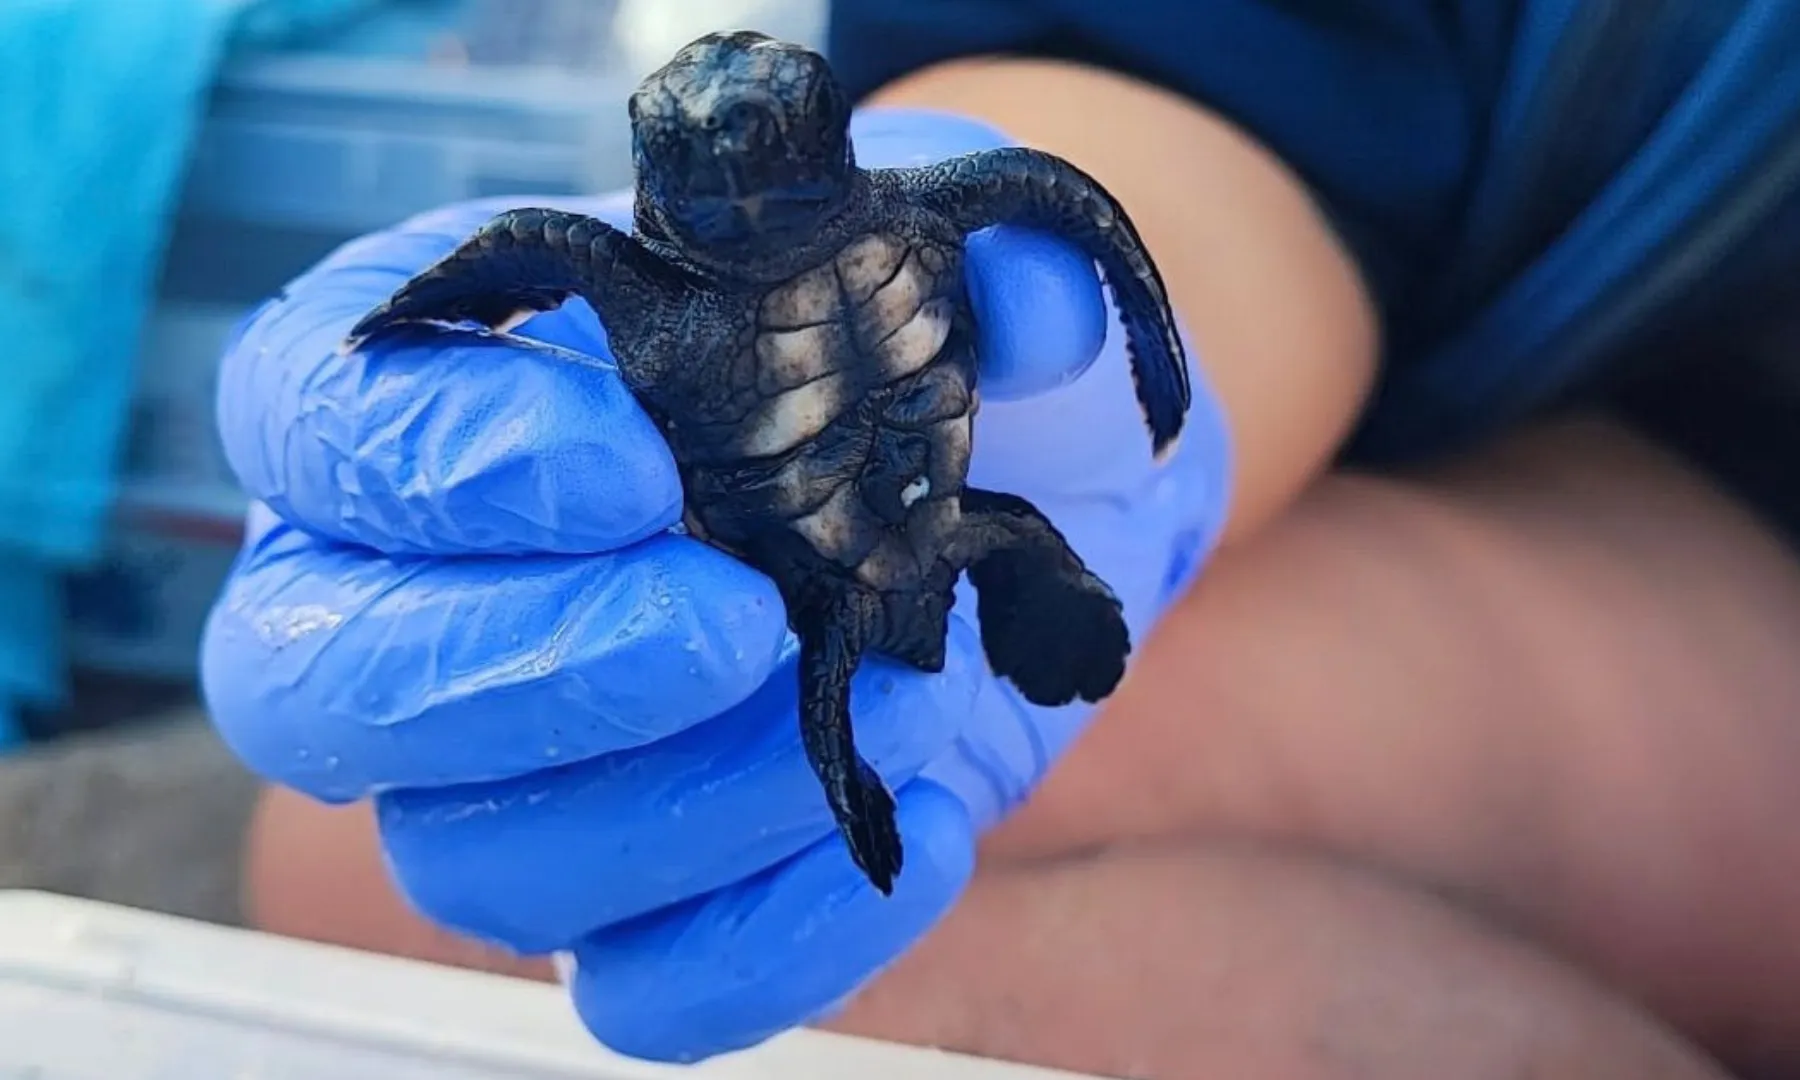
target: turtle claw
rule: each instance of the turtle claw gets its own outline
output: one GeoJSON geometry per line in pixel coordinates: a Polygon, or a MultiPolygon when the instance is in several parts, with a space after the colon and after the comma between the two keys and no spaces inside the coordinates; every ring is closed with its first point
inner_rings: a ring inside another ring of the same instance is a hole
{"type": "Polygon", "coordinates": [[[391,301],[380,306],[360,320],[346,335],[339,347],[339,351],[346,354],[357,351],[369,340],[399,326],[417,321],[397,312],[391,301]]]}

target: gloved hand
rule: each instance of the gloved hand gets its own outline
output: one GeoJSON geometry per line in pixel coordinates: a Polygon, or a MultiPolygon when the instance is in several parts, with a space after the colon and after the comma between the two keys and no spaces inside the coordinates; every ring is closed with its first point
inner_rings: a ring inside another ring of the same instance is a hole
{"type": "MultiPolygon", "coordinates": [[[[892,898],[877,895],[850,861],[797,736],[795,652],[775,588],[744,564],[668,529],[679,520],[681,491],[669,450],[611,369],[597,318],[579,302],[533,319],[517,331],[541,346],[481,335],[391,338],[345,356],[336,347],[357,318],[501,208],[535,200],[513,198],[451,207],[343,247],[251,317],[225,355],[217,404],[228,458],[255,500],[245,549],[209,621],[202,660],[206,696],[221,734],[248,765],[273,781],[333,803],[373,796],[391,872],[414,907],[441,925],[526,953],[571,952],[570,986],[581,1017],[601,1042],[635,1057],[687,1061],[746,1046],[820,1016],[897,957],[944,913],[971,877],[975,839],[1028,794],[1089,717],[1091,708],[1034,709],[986,669],[965,581],[944,672],[929,676],[877,657],[865,662],[852,695],[860,750],[896,791],[907,860],[892,898]]],[[[1137,645],[1210,548],[1223,519],[1229,466],[1223,421],[1201,380],[1180,451],[1155,470],[1116,324],[1090,263],[1056,240],[997,229],[970,240],[969,275],[982,329],[983,381],[971,483],[1032,498],[1122,598],[1137,645]]],[[[970,122],[913,111],[868,111],[854,125],[859,159],[870,166],[923,163],[1005,140],[970,122]]],[[[625,225],[628,195],[559,202],[625,225]]]]}

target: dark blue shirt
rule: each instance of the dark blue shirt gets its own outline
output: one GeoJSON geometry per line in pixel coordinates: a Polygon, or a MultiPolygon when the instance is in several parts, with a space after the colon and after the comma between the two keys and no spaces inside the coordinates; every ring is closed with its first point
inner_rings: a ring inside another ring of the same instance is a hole
{"type": "MultiPolygon", "coordinates": [[[[1793,474],[1800,403],[1800,339],[1781,324],[1800,291],[1800,5],[1791,0],[834,0],[828,52],[854,95],[942,59],[988,53],[1058,57],[1109,67],[1187,95],[1236,122],[1281,156],[1309,185],[1356,256],[1377,296],[1388,344],[1379,388],[1348,457],[1394,462],[1448,450],[1564,403],[1599,403],[1622,411],[1707,460],[1744,458],[1727,480],[1748,489],[1793,474]],[[1751,430],[1776,441],[1753,451],[1751,430]]],[[[1800,508],[1800,491],[1756,491],[1759,502],[1800,508]]]]}

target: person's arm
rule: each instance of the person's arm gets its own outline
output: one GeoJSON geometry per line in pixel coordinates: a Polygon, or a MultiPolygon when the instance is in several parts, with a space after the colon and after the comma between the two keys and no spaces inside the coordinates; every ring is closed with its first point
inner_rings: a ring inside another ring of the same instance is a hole
{"type": "Polygon", "coordinates": [[[1234,447],[1233,505],[1223,542],[1229,545],[1256,531],[1326,467],[1353,424],[1375,375],[1379,334],[1373,308],[1357,267],[1292,172],[1250,137],[1199,105],[1119,74],[1057,61],[978,58],[944,63],[901,78],[876,92],[867,103],[933,108],[959,113],[993,124],[1020,142],[1064,156],[1111,188],[1132,216],[1160,266],[1228,418],[1234,447]]]}

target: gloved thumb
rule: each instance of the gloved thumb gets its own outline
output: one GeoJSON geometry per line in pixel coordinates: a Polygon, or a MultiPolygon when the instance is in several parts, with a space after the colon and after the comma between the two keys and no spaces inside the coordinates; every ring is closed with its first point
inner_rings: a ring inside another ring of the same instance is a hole
{"type": "MultiPolygon", "coordinates": [[[[1094,263],[1070,244],[1047,234],[1011,227],[995,227],[970,236],[967,245],[967,278],[977,319],[981,391],[986,400],[1005,401],[1034,396],[1066,384],[1083,374],[1098,356],[1106,338],[1108,315],[1094,263]]],[[[880,107],[862,110],[852,119],[851,134],[859,166],[870,168],[905,168],[927,165],[963,154],[1017,144],[990,125],[953,114],[920,109],[880,107]]]]}

